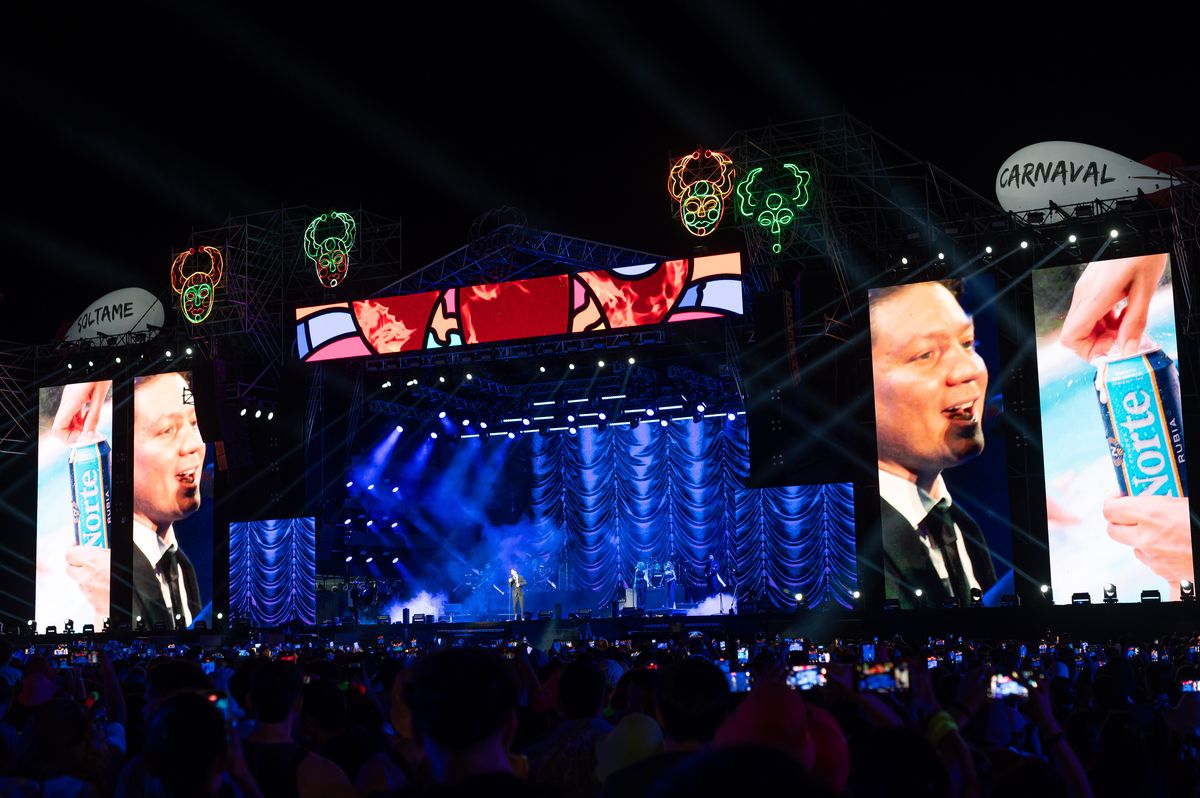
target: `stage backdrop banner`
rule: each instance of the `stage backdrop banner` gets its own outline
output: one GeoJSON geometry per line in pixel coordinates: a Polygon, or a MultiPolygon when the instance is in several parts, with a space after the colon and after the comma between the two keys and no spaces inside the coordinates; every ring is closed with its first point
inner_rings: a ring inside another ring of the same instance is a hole
{"type": "Polygon", "coordinates": [[[644,423],[638,427],[583,428],[578,435],[532,435],[534,533],[531,548],[537,558],[565,563],[571,589],[594,591],[608,600],[618,596],[618,585],[631,583],[636,562],[673,561],[681,583],[698,591],[704,584],[704,561],[714,554],[727,581],[735,568],[740,596],[754,596],[777,607],[794,605],[796,592],[803,593],[810,606],[833,601],[847,606],[856,585],[852,484],[839,484],[761,489],[743,488],[749,460],[746,427],[740,420],[727,423],[644,423]]]}
{"type": "Polygon", "coordinates": [[[316,518],[304,517],[261,521],[230,523],[230,612],[241,619],[248,619],[254,626],[274,626],[294,621],[310,624],[316,623],[316,518]]]}

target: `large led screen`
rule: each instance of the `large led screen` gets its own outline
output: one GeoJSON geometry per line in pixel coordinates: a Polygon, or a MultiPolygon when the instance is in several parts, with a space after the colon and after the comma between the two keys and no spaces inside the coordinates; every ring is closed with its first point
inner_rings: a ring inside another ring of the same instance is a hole
{"type": "Polygon", "coordinates": [[[316,518],[304,517],[259,521],[237,522],[230,524],[230,608],[237,618],[249,620],[255,627],[271,627],[297,621],[309,624],[316,624],[316,518]]]}
{"type": "Polygon", "coordinates": [[[992,278],[982,275],[966,281],[929,281],[870,290],[869,301],[885,597],[898,600],[902,607],[942,606],[947,602],[997,604],[1001,595],[1012,590],[1012,550],[1004,443],[990,421],[998,412],[1000,362],[992,278]]]}
{"type": "Polygon", "coordinates": [[[39,392],[37,534],[35,597],[35,619],[43,631],[50,624],[61,630],[69,618],[81,629],[84,624],[94,624],[98,630],[109,616],[113,430],[111,381],[98,381],[43,388],[39,392]]]}
{"type": "Polygon", "coordinates": [[[159,623],[169,629],[178,624],[189,628],[201,619],[208,622],[212,593],[212,459],[210,449],[200,436],[189,372],[171,372],[134,378],[133,419],[133,511],[132,550],[133,616],[153,630],[159,623]]]}
{"type": "Polygon", "coordinates": [[[1066,602],[1072,594],[1086,592],[1098,598],[1107,585],[1114,586],[1119,601],[1139,601],[1142,590],[1158,590],[1165,601],[1179,597],[1179,582],[1194,581],[1183,427],[1177,366],[1178,345],[1168,254],[1160,254],[1041,269],[1033,274],[1033,285],[1051,575],[1057,601],[1066,602]]]}
{"type": "Polygon", "coordinates": [[[664,323],[716,318],[742,314],[742,274],[740,254],[735,253],[560,275],[302,308],[296,310],[298,355],[302,361],[316,361],[575,334],[664,323]]]}

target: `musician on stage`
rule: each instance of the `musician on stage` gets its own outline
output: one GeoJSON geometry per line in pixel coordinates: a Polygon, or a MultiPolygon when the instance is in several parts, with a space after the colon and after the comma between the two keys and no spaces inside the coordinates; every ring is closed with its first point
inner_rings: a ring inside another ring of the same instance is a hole
{"type": "Polygon", "coordinates": [[[667,604],[671,609],[675,609],[675,589],[677,578],[673,564],[671,560],[667,559],[663,565],[663,578],[667,593],[667,604]]]}
{"type": "Polygon", "coordinates": [[[514,568],[510,570],[510,576],[508,580],[514,619],[519,621],[523,618],[525,606],[524,597],[524,587],[527,583],[526,579],[522,576],[518,574],[517,570],[514,568]]]}
{"type": "Polygon", "coordinates": [[[720,574],[720,565],[713,554],[710,554],[706,562],[705,569],[705,576],[708,586],[708,593],[710,596],[719,594],[725,586],[726,583],[720,574]]]}
{"type": "Polygon", "coordinates": [[[646,604],[647,592],[649,585],[649,570],[644,561],[639,560],[635,566],[634,583],[637,608],[644,609],[646,604]]]}

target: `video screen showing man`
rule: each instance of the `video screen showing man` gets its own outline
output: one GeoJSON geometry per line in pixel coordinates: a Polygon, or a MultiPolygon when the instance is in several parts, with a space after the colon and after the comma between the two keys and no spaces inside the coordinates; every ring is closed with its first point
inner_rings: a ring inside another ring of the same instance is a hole
{"type": "Polygon", "coordinates": [[[1179,599],[1181,583],[1194,581],[1191,522],[1187,493],[1186,458],[1178,367],[1179,353],[1169,255],[1163,253],[1040,269],[1033,274],[1034,308],[1047,504],[1048,538],[1052,583],[1061,602],[1080,591],[1098,595],[1105,585],[1115,585],[1119,601],[1139,601],[1142,590],[1158,590],[1162,600],[1179,599]]]}
{"type": "Polygon", "coordinates": [[[43,388],[39,392],[37,539],[35,595],[35,619],[41,629],[51,624],[61,629],[69,618],[81,629],[84,624],[93,624],[98,630],[109,616],[110,602],[112,459],[113,424],[112,413],[112,380],[106,380],[43,388]]]}
{"type": "MultiPolygon", "coordinates": [[[[975,596],[989,604],[998,601],[997,561],[1006,585],[1011,577],[1011,539],[1007,530],[1007,493],[1002,446],[976,467],[963,468],[985,451],[984,414],[989,394],[989,369],[978,347],[977,321],[961,303],[962,283],[932,281],[871,290],[869,296],[885,595],[899,600],[902,607],[943,606],[950,598],[967,607],[975,596]],[[953,470],[972,471],[952,494],[946,472],[953,470]],[[983,530],[975,515],[987,518],[990,528],[983,530]]],[[[978,303],[985,307],[989,356],[994,356],[997,338],[994,311],[987,302],[978,303]]],[[[982,297],[992,292],[975,289],[982,297]]]]}
{"type": "Polygon", "coordinates": [[[206,446],[200,434],[188,374],[173,372],[134,378],[133,461],[133,616],[151,629],[161,623],[167,628],[188,628],[203,618],[208,606],[201,585],[211,585],[211,515],[195,516],[202,507],[201,485],[206,466],[206,446]],[[192,553],[207,570],[201,574],[180,543],[197,544],[192,553]]]}

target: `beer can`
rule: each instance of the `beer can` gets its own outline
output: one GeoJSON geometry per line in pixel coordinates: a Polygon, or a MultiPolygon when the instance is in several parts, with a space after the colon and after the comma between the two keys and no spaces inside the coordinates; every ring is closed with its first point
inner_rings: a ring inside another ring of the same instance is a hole
{"type": "Polygon", "coordinates": [[[1095,384],[1110,455],[1121,493],[1127,496],[1148,495],[1183,497],[1187,496],[1186,458],[1178,372],[1174,363],[1158,346],[1127,356],[1105,358],[1100,361],[1095,384]]]}
{"type": "Polygon", "coordinates": [[[111,447],[104,438],[72,446],[69,461],[69,471],[75,540],[77,545],[110,548],[111,503],[112,499],[111,482],[111,447]]]}

